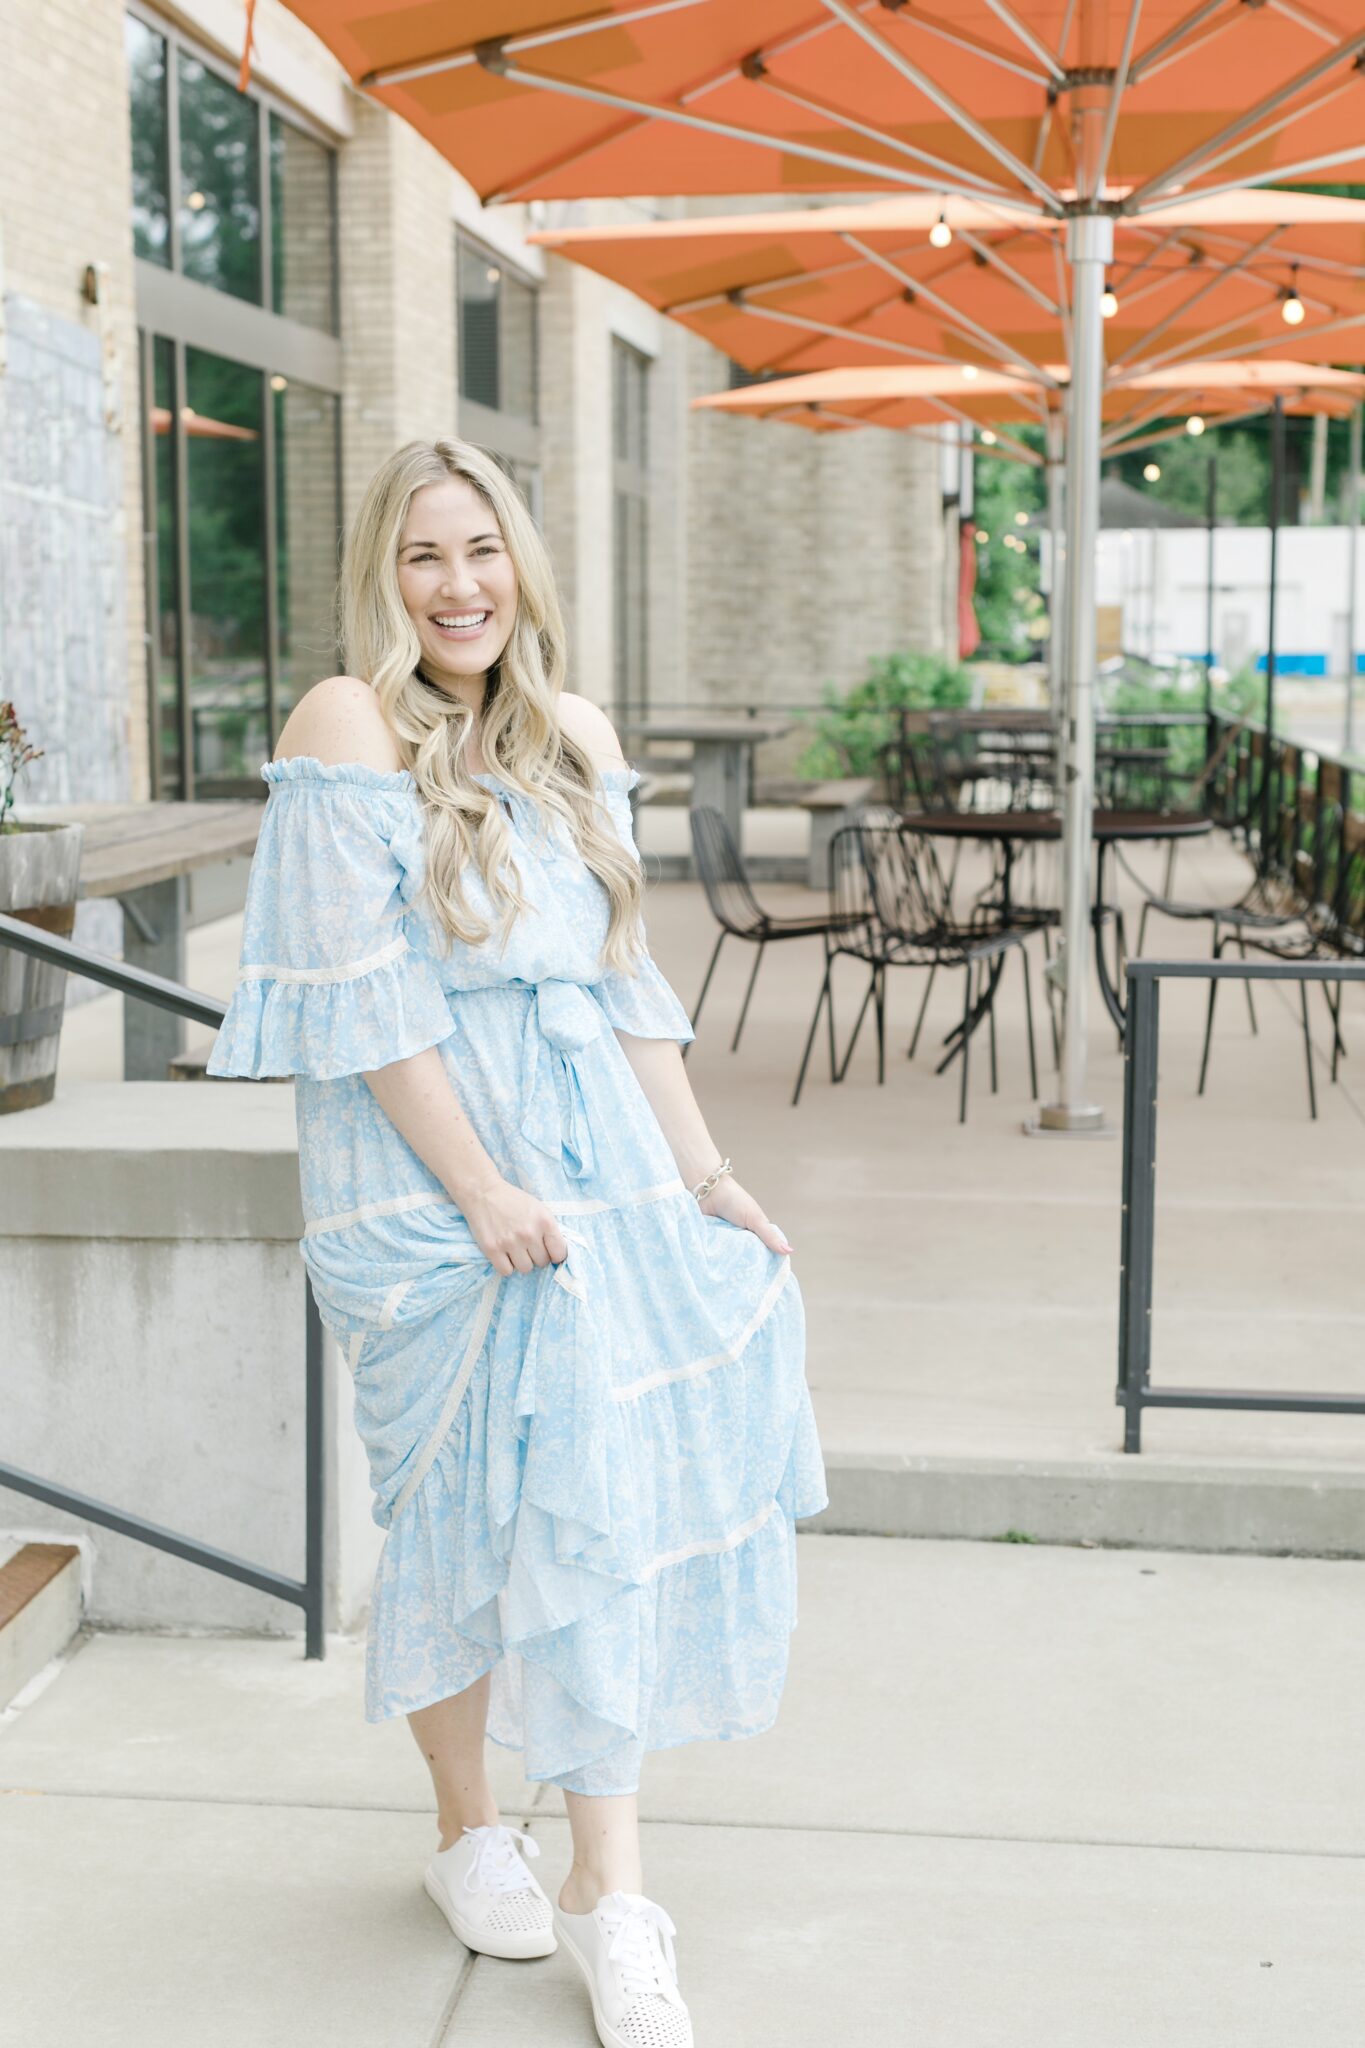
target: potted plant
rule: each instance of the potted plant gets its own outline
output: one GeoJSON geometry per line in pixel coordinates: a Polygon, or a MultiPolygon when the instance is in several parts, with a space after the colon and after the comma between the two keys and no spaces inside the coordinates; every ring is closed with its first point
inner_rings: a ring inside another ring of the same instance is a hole
{"type": "MultiPolygon", "coordinates": [[[[66,938],[73,930],[84,826],[78,823],[59,824],[22,821],[12,816],[18,778],[43,751],[30,744],[12,701],[0,700],[0,913],[66,938]]],[[[0,942],[0,1114],[41,1105],[53,1097],[67,971],[0,942]]]]}

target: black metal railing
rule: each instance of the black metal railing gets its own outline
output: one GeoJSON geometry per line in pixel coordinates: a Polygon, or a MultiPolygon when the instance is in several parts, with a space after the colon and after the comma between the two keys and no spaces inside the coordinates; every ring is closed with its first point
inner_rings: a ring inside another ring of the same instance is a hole
{"type": "Polygon", "coordinates": [[[1365,770],[1311,746],[1277,736],[1267,744],[1265,726],[1253,720],[1215,713],[1211,714],[1211,732],[1217,735],[1217,766],[1208,791],[1209,815],[1243,841],[1262,873],[1283,882],[1298,900],[1325,907],[1342,929],[1365,939],[1365,812],[1365,770]]]}
{"type": "Polygon", "coordinates": [[[1249,963],[1238,961],[1134,959],[1127,964],[1128,995],[1125,1046],[1121,1248],[1117,1404],[1125,1410],[1124,1451],[1140,1453],[1142,1415],[1148,1407],[1353,1414],[1365,1415],[1365,1395],[1161,1386],[1151,1384],[1152,1318],[1155,1223],[1155,1167],[1160,983],[1168,979],[1365,983],[1365,964],[1333,961],[1249,963]]]}
{"type": "MultiPolygon", "coordinates": [[[[305,1563],[303,1580],[290,1578],[131,1513],[0,1462],[0,1487],[24,1494],[296,1606],[303,1612],[306,1659],[324,1657],[323,1613],[325,1557],[324,1386],[322,1325],[310,1283],[305,1273],[305,1563]]],[[[102,983],[129,996],[215,1027],[222,1023],[227,1005],[171,980],[122,963],[15,918],[0,914],[0,943],[102,983]]]]}

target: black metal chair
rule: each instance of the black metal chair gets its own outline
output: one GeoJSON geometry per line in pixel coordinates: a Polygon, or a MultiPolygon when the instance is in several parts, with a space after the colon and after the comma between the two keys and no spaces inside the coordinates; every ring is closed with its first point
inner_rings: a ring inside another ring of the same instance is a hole
{"type": "MultiPolygon", "coordinates": [[[[733,936],[758,948],[729,1050],[737,1050],[763,954],[768,944],[793,939],[817,937],[827,939],[838,918],[832,910],[786,917],[766,911],[756,898],[741,857],[722,814],[709,806],[692,807],[689,818],[694,857],[710,909],[720,928],[692,1016],[695,1031],[725,938],[733,936]]],[[[830,1026],[831,1078],[836,1064],[832,1012],[830,1026]]]]}
{"type": "MultiPolygon", "coordinates": [[[[1365,959],[1365,938],[1341,916],[1340,904],[1313,901],[1311,887],[1302,900],[1274,912],[1249,912],[1242,906],[1213,909],[1213,957],[1218,960],[1227,946],[1235,944],[1244,960],[1249,949],[1275,959],[1290,962],[1343,958],[1365,959]]],[[[1316,849],[1317,876],[1337,876],[1339,898],[1350,897],[1345,875],[1350,862],[1345,811],[1341,805],[1324,806],[1317,824],[1323,840],[1316,849]]],[[[1306,982],[1299,986],[1310,1117],[1317,1118],[1317,1098],[1306,982]]],[[[1329,984],[1322,984],[1332,1028],[1331,1082],[1337,1082],[1340,1058],[1346,1051],[1340,1028],[1341,987],[1337,988],[1335,1002],[1329,984]]],[[[1205,1091],[1211,1048],[1217,986],[1211,979],[1198,1087],[1201,1096],[1205,1091]]],[[[1246,983],[1253,1034],[1257,1028],[1250,986],[1246,983]]]]}
{"type": "Polygon", "coordinates": [[[1038,1090],[1029,965],[1023,931],[1002,925],[977,912],[966,925],[953,918],[949,893],[931,844],[885,816],[849,826],[834,835],[830,852],[831,915],[837,920],[827,939],[826,973],[807,1042],[807,1057],[819,1019],[820,1001],[827,1001],[833,1042],[832,967],[841,952],[862,960],[869,968],[868,986],[835,1079],[844,1078],[869,1006],[874,1008],[878,1048],[878,1083],[885,1082],[886,973],[892,967],[919,967],[931,972],[909,1054],[913,1056],[933,976],[940,967],[964,969],[964,1012],[935,1071],[941,1074],[956,1056],[962,1059],[958,1121],[966,1120],[970,1041],[983,1020],[989,1031],[992,1093],[999,1089],[994,1005],[1006,955],[1016,948],[1022,960],[1031,1084],[1035,1098],[1038,1090]]]}
{"type": "MultiPolygon", "coordinates": [[[[828,852],[829,926],[824,936],[825,956],[824,972],[797,1076],[791,1105],[798,1104],[823,1007],[827,1009],[831,1080],[841,1080],[869,999],[866,994],[844,1060],[839,1062],[836,1054],[832,979],[835,960],[842,956],[860,961],[870,969],[869,995],[873,988],[885,948],[873,905],[862,855],[859,825],[841,827],[832,836],[828,852]]],[[[867,806],[862,814],[862,825],[869,829],[896,829],[897,813],[889,807],[867,806]]],[[[884,1007],[879,1004],[876,1013],[879,1036],[879,1065],[884,1071],[884,1048],[880,1036],[884,1028],[884,1007]]]]}

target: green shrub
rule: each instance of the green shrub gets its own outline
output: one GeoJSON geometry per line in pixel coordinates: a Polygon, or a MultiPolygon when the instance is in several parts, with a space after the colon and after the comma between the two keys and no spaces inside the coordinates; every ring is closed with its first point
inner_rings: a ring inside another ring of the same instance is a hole
{"type": "Polygon", "coordinates": [[[802,714],[801,722],[809,728],[812,736],[798,763],[800,775],[812,779],[876,776],[882,752],[898,734],[897,714],[900,710],[963,707],[971,702],[972,678],[967,668],[939,657],[909,652],[898,652],[871,659],[865,679],[841,692],[833,683],[824,685],[820,709],[802,714]]]}

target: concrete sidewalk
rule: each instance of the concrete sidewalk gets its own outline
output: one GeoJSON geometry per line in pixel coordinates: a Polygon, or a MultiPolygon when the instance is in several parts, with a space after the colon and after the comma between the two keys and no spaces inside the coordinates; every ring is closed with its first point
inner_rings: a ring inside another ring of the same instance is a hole
{"type": "MultiPolygon", "coordinates": [[[[830,2048],[831,2043],[981,2048],[1357,2048],[1365,1999],[1365,1809],[1358,1764],[1365,1747],[1365,1563],[806,1536],[791,1681],[778,1728],[755,1742],[688,1747],[651,1758],[644,1779],[647,1886],[678,1922],[680,1972],[702,2048],[830,2048]]],[[[0,1725],[0,2041],[12,2048],[584,2048],[595,2040],[581,1984],[563,1956],[521,1965],[467,1957],[420,1889],[433,1839],[425,1773],[405,1726],[361,1721],[360,1644],[336,1639],[318,1666],[287,1641],[96,1635],[0,1725]]],[[[550,1890],[568,1865],[557,1795],[523,1784],[516,1756],[494,1751],[503,1814],[530,1822],[550,1890]]]]}

